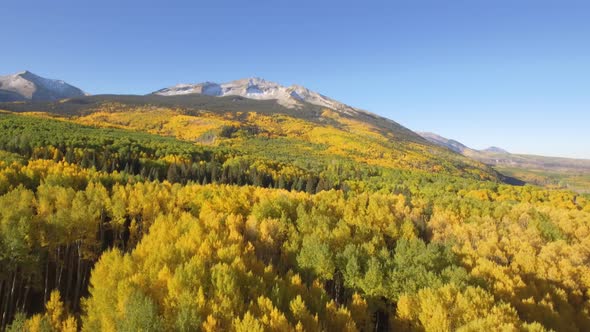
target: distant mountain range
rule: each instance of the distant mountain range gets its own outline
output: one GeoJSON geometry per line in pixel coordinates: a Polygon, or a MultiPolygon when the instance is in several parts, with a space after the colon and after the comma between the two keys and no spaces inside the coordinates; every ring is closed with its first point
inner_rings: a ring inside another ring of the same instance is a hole
{"type": "Polygon", "coordinates": [[[450,150],[492,166],[504,166],[540,170],[563,171],[586,171],[590,172],[590,160],[553,157],[519,154],[513,154],[503,149],[496,147],[492,147],[482,150],[473,149],[455,140],[446,138],[436,134],[427,132],[418,132],[418,134],[433,143],[446,148],[450,150]]]}
{"type": "Polygon", "coordinates": [[[46,112],[65,115],[85,115],[108,103],[115,102],[125,105],[149,105],[165,107],[177,107],[188,110],[202,109],[217,112],[257,112],[263,114],[283,114],[324,124],[334,120],[324,114],[325,109],[334,111],[341,116],[369,124],[382,135],[394,141],[406,141],[426,145],[434,144],[490,166],[513,167],[524,169],[590,172],[590,160],[559,158],[514,154],[495,146],[484,150],[475,150],[455,140],[445,138],[434,133],[415,133],[393,121],[361,109],[350,106],[298,85],[285,86],[256,77],[241,79],[224,83],[207,82],[192,84],[180,84],[159,90],[144,96],[124,95],[109,95],[89,96],[82,90],[63,81],[44,78],[27,71],[11,75],[0,76],[0,102],[4,102],[2,109],[20,112],[31,111],[46,112]]]}
{"type": "Polygon", "coordinates": [[[23,71],[15,74],[4,76],[0,76],[0,102],[29,101],[54,101],[66,98],[85,96],[85,92],[63,81],[44,78],[27,71],[23,71]]]}
{"type": "Polygon", "coordinates": [[[248,138],[241,150],[249,149],[257,144],[264,144],[255,150],[255,154],[288,155],[286,161],[306,160],[305,169],[314,163],[312,154],[333,160],[340,159],[399,170],[419,170],[480,179],[503,180],[502,176],[488,166],[437,146],[396,122],[364,110],[352,107],[300,86],[285,86],[258,78],[247,78],[225,83],[213,83],[185,84],[159,90],[146,95],[102,95],[73,97],[56,101],[25,101],[0,103],[0,110],[12,112],[38,112],[83,124],[141,131],[212,145],[221,142],[226,142],[235,132],[248,138]]]}

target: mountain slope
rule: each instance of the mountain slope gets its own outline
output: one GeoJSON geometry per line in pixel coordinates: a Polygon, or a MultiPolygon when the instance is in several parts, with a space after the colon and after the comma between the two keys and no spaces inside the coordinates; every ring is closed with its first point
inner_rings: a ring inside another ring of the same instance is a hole
{"type": "Polygon", "coordinates": [[[81,90],[63,81],[44,78],[27,71],[5,76],[0,76],[0,102],[8,102],[32,100],[33,101],[54,101],[66,98],[85,96],[86,94],[81,90]]]}

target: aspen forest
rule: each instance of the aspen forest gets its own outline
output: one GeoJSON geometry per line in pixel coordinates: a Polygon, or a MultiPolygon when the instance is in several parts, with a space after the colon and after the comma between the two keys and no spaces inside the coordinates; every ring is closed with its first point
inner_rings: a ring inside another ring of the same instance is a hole
{"type": "Polygon", "coordinates": [[[406,132],[340,116],[328,110],[303,118],[288,113],[192,111],[176,108],[105,103],[93,109],[73,112],[7,111],[0,114],[0,296],[1,329],[7,331],[283,331],[582,331],[590,329],[590,196],[569,191],[514,184],[493,169],[420,140],[406,132]]]}

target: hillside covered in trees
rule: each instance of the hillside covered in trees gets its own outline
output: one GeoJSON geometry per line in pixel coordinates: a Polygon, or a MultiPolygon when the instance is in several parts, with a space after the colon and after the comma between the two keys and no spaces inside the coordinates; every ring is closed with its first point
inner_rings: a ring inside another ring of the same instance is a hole
{"type": "Polygon", "coordinates": [[[524,185],[484,165],[430,143],[396,123],[367,113],[353,117],[330,109],[308,105],[303,109],[288,109],[271,102],[229,97],[217,98],[197,95],[174,97],[148,96],[101,96],[70,99],[57,102],[0,104],[0,183],[0,328],[9,331],[479,331],[484,330],[529,331],[584,331],[590,329],[590,195],[524,185]]]}

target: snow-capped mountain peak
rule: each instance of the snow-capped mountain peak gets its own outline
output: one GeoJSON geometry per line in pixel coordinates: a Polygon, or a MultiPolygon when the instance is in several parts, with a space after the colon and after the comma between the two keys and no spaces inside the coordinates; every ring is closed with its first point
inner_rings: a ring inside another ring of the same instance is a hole
{"type": "Polygon", "coordinates": [[[313,104],[349,114],[354,114],[362,111],[339,102],[299,85],[293,85],[286,87],[274,82],[257,77],[250,77],[219,84],[211,82],[206,82],[194,84],[179,84],[175,86],[159,90],[152,94],[167,96],[171,96],[191,94],[200,94],[219,97],[226,96],[240,96],[251,99],[264,100],[275,100],[280,104],[289,108],[298,108],[303,107],[305,103],[313,104]]]}
{"type": "Polygon", "coordinates": [[[67,98],[78,97],[88,95],[81,90],[61,80],[48,79],[37,75],[27,70],[10,75],[0,76],[0,101],[16,101],[29,100],[52,101],[67,98]]]}

